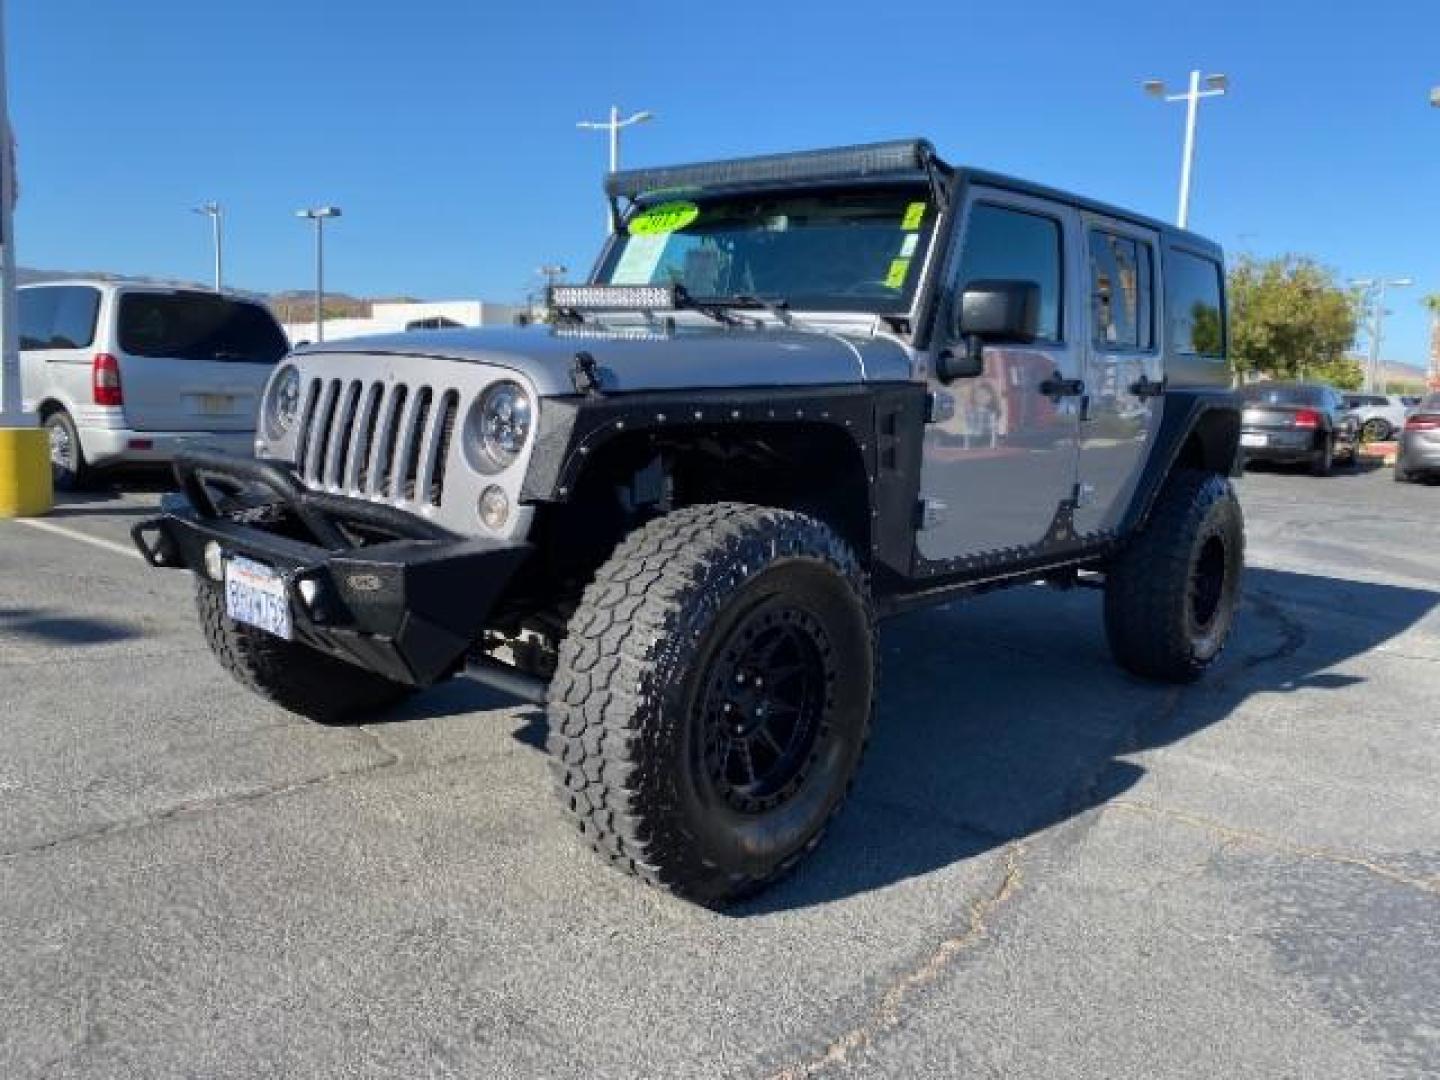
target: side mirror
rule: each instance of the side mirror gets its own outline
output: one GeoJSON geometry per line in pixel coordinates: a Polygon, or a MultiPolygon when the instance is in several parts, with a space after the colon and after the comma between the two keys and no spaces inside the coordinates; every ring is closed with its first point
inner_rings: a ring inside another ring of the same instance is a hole
{"type": "Polygon", "coordinates": [[[1033,281],[1011,280],[978,280],[970,283],[960,297],[957,329],[961,337],[977,337],[985,341],[1029,343],[1038,335],[1040,297],[1040,286],[1033,281]]]}
{"type": "Polygon", "coordinates": [[[1017,280],[975,280],[962,293],[957,308],[952,333],[964,342],[963,350],[944,349],[937,358],[937,375],[944,383],[960,378],[978,377],[983,371],[983,347],[987,342],[1026,343],[1034,340],[1038,333],[1040,288],[1036,282],[1017,280]]]}

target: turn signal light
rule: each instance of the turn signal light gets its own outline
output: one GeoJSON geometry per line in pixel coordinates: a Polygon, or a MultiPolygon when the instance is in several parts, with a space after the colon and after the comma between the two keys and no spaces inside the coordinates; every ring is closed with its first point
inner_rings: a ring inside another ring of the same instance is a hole
{"type": "Polygon", "coordinates": [[[93,356],[92,367],[92,396],[94,404],[101,406],[116,407],[123,405],[123,399],[118,362],[112,354],[100,353],[93,356]]]}
{"type": "Polygon", "coordinates": [[[1306,428],[1317,428],[1320,424],[1320,414],[1317,410],[1311,409],[1301,409],[1296,412],[1293,423],[1295,427],[1306,428]]]}
{"type": "Polygon", "coordinates": [[[1419,414],[1410,416],[1407,420],[1405,426],[1407,430],[1435,430],[1440,429],[1440,414],[1419,414]]]}

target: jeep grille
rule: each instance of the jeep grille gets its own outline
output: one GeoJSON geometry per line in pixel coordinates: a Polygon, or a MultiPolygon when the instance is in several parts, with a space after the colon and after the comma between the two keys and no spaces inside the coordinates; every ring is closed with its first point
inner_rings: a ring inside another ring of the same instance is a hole
{"type": "Polygon", "coordinates": [[[458,415],[460,395],[458,390],[375,381],[312,378],[307,389],[295,459],[303,479],[309,486],[356,496],[440,507],[443,494],[446,462],[458,415]]]}

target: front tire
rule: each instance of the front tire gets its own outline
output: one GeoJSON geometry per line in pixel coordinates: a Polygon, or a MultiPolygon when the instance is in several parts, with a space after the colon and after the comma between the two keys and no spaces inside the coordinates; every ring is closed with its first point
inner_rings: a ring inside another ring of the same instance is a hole
{"type": "Polygon", "coordinates": [[[550,748],[564,808],[594,849],[620,868],[693,901],[716,906],[742,898],[774,882],[818,846],[827,825],[843,804],[869,738],[876,678],[876,638],[866,579],[850,547],[823,523],[797,513],[733,503],[686,507],[641,527],[622,542],[588,587],[570,625],[550,692],[550,748]]]}
{"type": "Polygon", "coordinates": [[[196,601],[201,627],[210,649],[225,670],[249,690],[291,712],[312,720],[329,724],[355,722],[397,705],[414,692],[414,688],[329,656],[301,644],[285,640],[231,620],[225,612],[223,591],[216,583],[196,575],[196,601]]]}
{"type": "Polygon", "coordinates": [[[1134,674],[1167,682],[1186,683],[1196,680],[1218,657],[1227,643],[1238,602],[1243,564],[1244,531],[1241,507],[1226,476],[1195,470],[1179,470],[1168,479],[1144,529],[1130,541],[1108,570],[1104,607],[1107,636],[1116,661],[1134,674]]]}

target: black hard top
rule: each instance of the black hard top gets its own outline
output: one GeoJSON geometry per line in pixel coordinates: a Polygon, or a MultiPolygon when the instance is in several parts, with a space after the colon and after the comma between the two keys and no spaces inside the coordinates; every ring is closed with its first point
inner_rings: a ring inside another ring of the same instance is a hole
{"type": "Polygon", "coordinates": [[[918,138],[617,172],[606,177],[605,192],[612,198],[644,199],[685,192],[783,188],[845,182],[908,181],[954,186],[967,183],[977,183],[1072,205],[1079,209],[1152,228],[1184,246],[1219,258],[1221,247],[1203,236],[1147,216],[1086,197],[995,172],[950,164],[940,158],[930,141],[918,138]]]}

